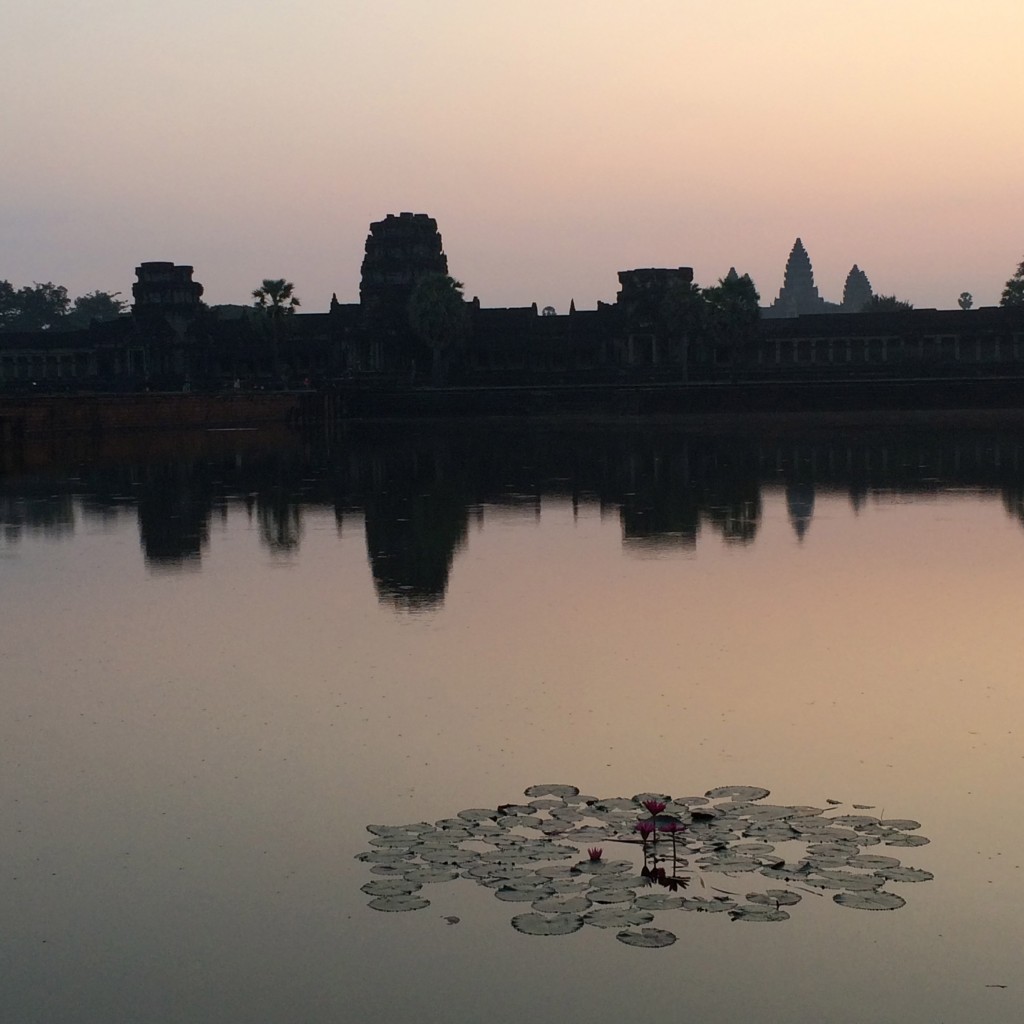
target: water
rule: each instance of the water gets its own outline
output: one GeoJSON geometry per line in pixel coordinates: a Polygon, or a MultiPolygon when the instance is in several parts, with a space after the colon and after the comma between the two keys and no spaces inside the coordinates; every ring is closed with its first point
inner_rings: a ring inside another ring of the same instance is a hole
{"type": "Polygon", "coordinates": [[[1018,424],[948,420],[847,426],[821,421],[734,428],[671,424],[506,427],[468,423],[363,428],[324,443],[282,444],[247,435],[211,435],[174,444],[142,438],[114,449],[38,450],[0,479],[1,666],[0,687],[0,1020],[13,1022],[484,1021],[619,1021],[640,1013],[706,1022],[1019,1021],[1024,1010],[1019,971],[1024,893],[1018,787],[1024,756],[1020,581],[1024,576],[1024,433],[1018,424]],[[525,787],[554,781],[603,797],[698,793],[718,785],[764,785],[776,801],[920,820],[930,845],[891,852],[935,880],[889,886],[908,902],[896,912],[851,911],[810,893],[782,925],[677,911],[657,921],[680,938],[664,950],[629,949],[603,928],[548,939],[517,934],[508,922],[524,909],[465,879],[425,888],[429,909],[392,915],[367,909],[366,825],[439,820],[464,809],[524,800],[525,787]]]}

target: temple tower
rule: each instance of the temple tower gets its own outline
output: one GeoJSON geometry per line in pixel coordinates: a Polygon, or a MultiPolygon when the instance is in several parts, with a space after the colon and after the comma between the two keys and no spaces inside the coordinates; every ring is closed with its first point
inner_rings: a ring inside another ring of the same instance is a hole
{"type": "Polygon", "coordinates": [[[869,280],[864,272],[855,264],[851,269],[845,281],[842,303],[842,312],[862,312],[864,308],[873,298],[873,291],[869,280]]]}
{"type": "Polygon", "coordinates": [[[420,276],[430,273],[448,274],[448,266],[436,220],[423,213],[402,212],[398,215],[390,214],[383,220],[371,224],[361,268],[360,299],[365,318],[372,323],[391,323],[400,327],[407,326],[408,302],[416,281],[420,276]]]}
{"type": "Polygon", "coordinates": [[[783,285],[777,298],[766,311],[766,316],[781,317],[791,317],[806,314],[827,312],[827,304],[819,295],[814,282],[813,271],[809,257],[800,238],[797,238],[787,261],[783,285]]]}
{"type": "Polygon", "coordinates": [[[143,263],[135,269],[137,279],[132,288],[134,313],[157,312],[167,315],[176,314],[193,314],[199,310],[203,288],[201,284],[192,280],[193,266],[177,266],[170,262],[153,262],[143,263]]]}

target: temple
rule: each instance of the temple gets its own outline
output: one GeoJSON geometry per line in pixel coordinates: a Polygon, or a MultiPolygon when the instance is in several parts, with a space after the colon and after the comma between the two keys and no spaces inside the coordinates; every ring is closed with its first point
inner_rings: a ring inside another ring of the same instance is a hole
{"type": "Polygon", "coordinates": [[[372,223],[364,245],[358,303],[342,303],[333,295],[326,311],[273,316],[253,306],[206,306],[190,265],[148,261],[137,265],[131,314],[76,330],[0,332],[0,389],[7,391],[124,391],[382,387],[491,386],[590,387],[644,384],[870,378],[1024,374],[1024,307],[941,310],[870,311],[872,288],[867,276],[854,264],[846,279],[841,304],[825,301],[818,292],[809,255],[798,237],[788,257],[782,289],[769,307],[760,309],[752,280],[733,271],[711,288],[697,288],[692,267],[647,267],[619,271],[616,298],[586,311],[573,302],[565,315],[533,304],[489,309],[474,298],[457,307],[458,331],[449,335],[418,332],[410,315],[410,297],[423,275],[448,275],[449,261],[436,220],[423,213],[402,212],[372,223]],[[432,373],[443,356],[444,374],[432,373]]]}
{"type": "Polygon", "coordinates": [[[814,280],[812,265],[801,239],[797,237],[786,263],[784,282],[777,298],[764,312],[765,317],[791,317],[828,311],[828,304],[819,295],[814,280]]]}

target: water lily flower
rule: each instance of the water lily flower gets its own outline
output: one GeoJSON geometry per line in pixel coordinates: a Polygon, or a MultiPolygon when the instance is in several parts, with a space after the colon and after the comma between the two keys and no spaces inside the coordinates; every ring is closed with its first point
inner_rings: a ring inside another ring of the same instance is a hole
{"type": "Polygon", "coordinates": [[[674,820],[672,820],[659,825],[658,827],[660,831],[675,834],[686,830],[686,826],[679,822],[674,820]]]}
{"type": "Polygon", "coordinates": [[[651,820],[642,820],[637,822],[635,827],[635,831],[639,832],[642,838],[645,840],[655,832],[655,823],[651,820]]]}
{"type": "Polygon", "coordinates": [[[666,807],[666,803],[663,801],[653,799],[643,800],[642,804],[650,814],[655,816],[663,812],[666,807]]]}
{"type": "Polygon", "coordinates": [[[590,861],[600,861],[603,853],[603,849],[595,847],[587,849],[590,861]]]}

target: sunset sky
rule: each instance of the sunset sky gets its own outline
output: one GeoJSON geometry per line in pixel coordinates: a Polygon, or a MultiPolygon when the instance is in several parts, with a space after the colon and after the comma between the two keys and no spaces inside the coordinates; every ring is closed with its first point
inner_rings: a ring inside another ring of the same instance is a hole
{"type": "Polygon", "coordinates": [[[244,302],[264,277],[288,277],[308,312],[355,299],[368,223],[401,211],[427,212],[438,220],[452,273],[487,306],[538,304],[587,308],[614,299],[620,268],[692,265],[699,284],[712,284],[733,266],[752,275],[765,305],[779,293],[787,254],[798,235],[808,249],[821,295],[838,302],[846,274],[856,262],[876,289],[922,306],[953,307],[962,290],[990,306],[1024,255],[1024,143],[1018,103],[1024,88],[1024,4],[1019,0],[774,0],[640,0],[630,3],[601,0],[295,0],[287,5],[267,0],[5,0],[0,25],[3,159],[0,163],[0,276],[16,285],[53,280],[78,295],[96,288],[129,294],[136,264],[147,259],[192,264],[210,303],[244,302]]]}

